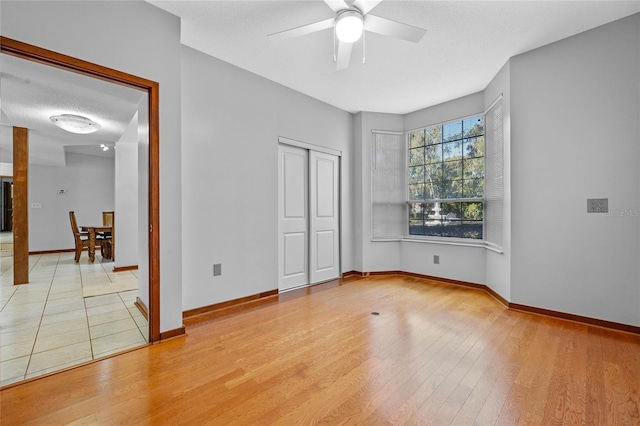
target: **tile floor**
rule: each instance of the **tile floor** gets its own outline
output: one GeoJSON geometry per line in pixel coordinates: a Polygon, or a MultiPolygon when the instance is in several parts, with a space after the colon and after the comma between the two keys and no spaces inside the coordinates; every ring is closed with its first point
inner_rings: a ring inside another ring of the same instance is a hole
{"type": "Polygon", "coordinates": [[[2,240],[7,240],[6,233],[0,233],[0,386],[44,374],[145,344],[148,334],[148,322],[134,305],[138,290],[127,291],[83,298],[83,286],[137,280],[136,271],[112,273],[113,262],[102,260],[98,253],[94,264],[89,263],[85,252],[78,264],[73,261],[74,253],[62,253],[30,256],[30,284],[13,286],[13,258],[2,240]]]}

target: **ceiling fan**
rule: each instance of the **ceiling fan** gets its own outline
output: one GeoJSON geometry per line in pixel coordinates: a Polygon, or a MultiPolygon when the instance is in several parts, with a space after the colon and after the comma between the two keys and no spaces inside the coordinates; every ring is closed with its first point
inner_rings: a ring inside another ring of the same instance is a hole
{"type": "Polygon", "coordinates": [[[335,17],[269,35],[270,39],[277,40],[295,37],[331,28],[334,28],[334,58],[337,70],[346,69],[349,65],[353,44],[361,38],[367,30],[368,31],[416,43],[420,41],[426,32],[426,30],[370,14],[369,11],[379,4],[382,0],[355,0],[351,6],[344,0],[323,0],[336,13],[335,17]],[[336,37],[338,41],[336,53],[336,37]]]}

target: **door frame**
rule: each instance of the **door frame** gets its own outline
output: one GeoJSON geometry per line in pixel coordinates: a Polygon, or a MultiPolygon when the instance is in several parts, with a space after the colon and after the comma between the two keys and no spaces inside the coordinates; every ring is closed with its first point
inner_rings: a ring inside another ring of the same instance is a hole
{"type": "MultiPolygon", "coordinates": [[[[342,277],[342,259],[343,247],[342,240],[343,236],[342,221],[342,151],[313,144],[281,136],[278,136],[278,147],[281,145],[286,145],[326,154],[335,155],[338,159],[338,220],[339,240],[338,244],[339,248],[339,262],[338,269],[339,277],[342,277]]],[[[278,240],[280,237],[280,215],[278,215],[278,240]]],[[[305,287],[320,283],[308,283],[305,287]]],[[[278,256],[278,263],[282,260],[278,256]]],[[[278,284],[280,280],[280,276],[278,276],[278,284]]],[[[309,281],[310,279],[310,270],[309,272],[309,281]]],[[[280,250],[278,250],[279,255],[280,257],[280,250]]],[[[279,203],[278,204],[278,208],[280,208],[279,203]]]]}
{"type": "Polygon", "coordinates": [[[0,35],[0,52],[23,59],[40,63],[124,86],[146,91],[148,95],[149,123],[149,215],[148,219],[149,227],[148,233],[149,255],[149,304],[148,308],[149,338],[150,343],[161,340],[160,325],[160,276],[159,193],[159,84],[153,81],[42,48],[5,37],[0,35]]]}

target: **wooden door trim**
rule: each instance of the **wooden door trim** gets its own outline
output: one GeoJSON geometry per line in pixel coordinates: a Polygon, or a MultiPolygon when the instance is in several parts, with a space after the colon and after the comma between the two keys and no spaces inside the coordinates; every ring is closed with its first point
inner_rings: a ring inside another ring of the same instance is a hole
{"type": "Polygon", "coordinates": [[[148,95],[149,121],[149,236],[149,334],[150,343],[161,340],[160,325],[160,278],[159,195],[159,84],[153,81],[62,54],[5,37],[0,35],[0,52],[16,57],[52,66],[118,84],[147,91],[148,95]]]}

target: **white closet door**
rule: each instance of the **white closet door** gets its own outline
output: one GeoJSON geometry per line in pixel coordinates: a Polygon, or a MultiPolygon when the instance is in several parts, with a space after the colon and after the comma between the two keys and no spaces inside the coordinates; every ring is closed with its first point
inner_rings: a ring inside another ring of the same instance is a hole
{"type": "Polygon", "coordinates": [[[279,243],[279,290],[285,290],[309,284],[309,272],[308,268],[309,244],[308,233],[309,225],[308,204],[308,151],[304,149],[281,145],[279,149],[279,216],[280,220],[279,243]]]}
{"type": "Polygon", "coordinates": [[[310,283],[316,283],[337,278],[340,274],[340,256],[339,249],[340,245],[339,230],[339,158],[334,155],[310,151],[310,168],[309,172],[310,182],[310,275],[310,283]]]}

